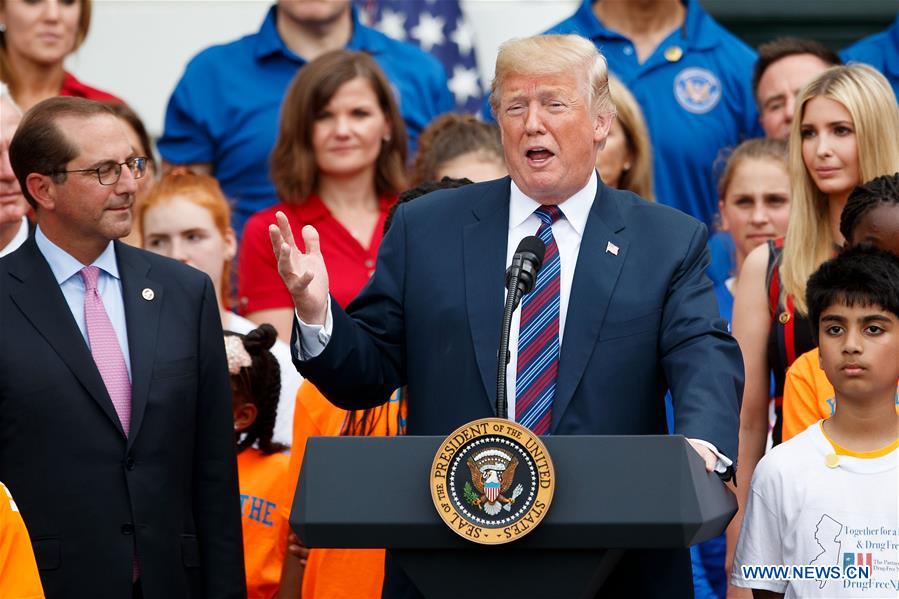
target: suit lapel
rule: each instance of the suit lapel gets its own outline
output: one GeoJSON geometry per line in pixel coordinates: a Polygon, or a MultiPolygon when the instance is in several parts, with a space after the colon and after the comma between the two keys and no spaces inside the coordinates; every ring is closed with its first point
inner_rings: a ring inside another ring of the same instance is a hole
{"type": "Polygon", "coordinates": [[[21,286],[11,292],[11,298],[29,321],[53,348],[90,395],[124,436],[123,429],[92,355],[80,331],[62,292],[49,266],[32,237],[27,240],[19,252],[10,258],[10,274],[21,281],[21,286]]]}
{"type": "Polygon", "coordinates": [[[551,431],[555,430],[574,394],[596,345],[600,329],[608,308],[611,296],[627,256],[628,242],[617,234],[625,227],[613,192],[600,183],[588,217],[580,247],[567,312],[565,330],[562,342],[555,400],[553,405],[551,431]]]}
{"type": "Polygon", "coordinates": [[[146,277],[150,267],[137,250],[116,241],[116,254],[122,282],[124,310],[125,310],[132,377],[132,410],[130,431],[128,446],[132,445],[138,434],[147,406],[150,379],[156,353],[158,326],[164,290],[161,284],[146,277]]]}
{"type": "Polygon", "coordinates": [[[476,221],[465,226],[463,233],[464,255],[464,272],[468,318],[475,351],[478,368],[492,412],[495,412],[497,361],[497,351],[502,317],[504,294],[503,286],[508,239],[509,199],[510,180],[506,178],[497,183],[492,189],[485,191],[483,199],[473,211],[476,221]]]}

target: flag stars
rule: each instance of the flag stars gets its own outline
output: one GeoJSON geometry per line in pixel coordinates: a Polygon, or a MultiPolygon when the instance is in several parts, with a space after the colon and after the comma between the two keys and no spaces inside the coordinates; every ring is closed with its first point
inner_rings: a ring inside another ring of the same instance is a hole
{"type": "Polygon", "coordinates": [[[479,97],[480,91],[480,86],[477,70],[458,65],[454,67],[453,75],[448,82],[448,87],[453,94],[457,105],[462,105],[466,103],[469,98],[475,98],[479,97]]]}
{"type": "Polygon", "coordinates": [[[445,41],[445,36],[443,30],[445,23],[445,18],[422,13],[418,24],[410,30],[411,35],[420,42],[418,43],[424,51],[430,52],[434,46],[443,44],[445,41]]]}
{"type": "Polygon", "coordinates": [[[388,8],[384,8],[381,13],[381,18],[375,28],[389,37],[398,40],[403,41],[407,39],[405,25],[407,17],[401,12],[392,10],[388,8]]]}
{"type": "Polygon", "coordinates": [[[456,28],[450,36],[451,41],[457,45],[459,50],[460,55],[465,56],[471,53],[474,45],[474,36],[473,31],[467,22],[459,20],[456,28]]]}

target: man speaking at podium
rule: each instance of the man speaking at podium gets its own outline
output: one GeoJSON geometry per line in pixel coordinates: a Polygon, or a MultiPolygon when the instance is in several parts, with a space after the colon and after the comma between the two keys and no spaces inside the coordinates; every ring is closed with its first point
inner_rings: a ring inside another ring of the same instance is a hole
{"type": "MultiPolygon", "coordinates": [[[[513,316],[508,373],[509,416],[540,434],[651,435],[667,433],[663,396],[669,387],[675,403],[675,432],[688,437],[709,468],[724,473],[737,457],[738,416],[743,376],[741,354],[718,314],[711,283],[704,274],[708,263],[705,226],[687,215],[604,185],[595,172],[596,155],[606,140],[616,110],[609,96],[606,63],[591,42],[576,36],[539,36],[505,42],[499,51],[491,101],[501,132],[510,177],[436,193],[400,207],[380,249],[375,275],[346,312],[328,298],[328,276],[313,226],[302,229],[305,252],[299,251],[283,214],[270,231],[279,271],[294,300],[298,316],[292,342],[296,367],[341,409],[364,409],[383,403],[397,387],[409,385],[407,435],[445,435],[466,422],[494,415],[498,348],[504,300],[504,273],[522,237],[537,235],[546,243],[546,255],[534,289],[513,316]]],[[[602,597],[692,597],[688,550],[629,550],[604,586],[602,597]]],[[[417,596],[388,556],[385,597],[417,596]]]]}

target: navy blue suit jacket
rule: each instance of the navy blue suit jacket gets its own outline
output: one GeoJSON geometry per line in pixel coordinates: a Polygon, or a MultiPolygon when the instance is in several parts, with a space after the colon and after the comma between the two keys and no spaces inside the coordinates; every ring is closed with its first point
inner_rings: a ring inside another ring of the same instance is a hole
{"type": "MultiPolygon", "coordinates": [[[[684,213],[599,184],[582,238],[569,301],[552,414],[551,434],[667,434],[663,395],[670,386],[674,400],[676,433],[713,443],[723,453],[736,461],[743,372],[740,350],[719,316],[712,284],[704,274],[709,262],[705,226],[684,213]],[[607,249],[610,242],[618,248],[617,255],[607,249]]],[[[375,275],[345,313],[332,301],[333,334],[322,354],[308,361],[296,361],[298,367],[334,404],[346,409],[360,409],[383,403],[394,389],[408,383],[408,435],[444,435],[466,422],[495,414],[496,357],[503,309],[511,180],[504,179],[437,192],[400,207],[381,246],[375,275]]],[[[689,578],[689,562],[680,551],[679,570],[689,578]]],[[[659,579],[658,569],[649,577],[659,579]]]]}
{"type": "Polygon", "coordinates": [[[217,301],[211,281],[205,274],[170,259],[114,242],[121,279],[132,374],[132,405],[130,433],[127,439],[91,353],[49,266],[31,236],[19,249],[0,260],[0,479],[10,488],[29,531],[47,598],[77,597],[122,598],[132,594],[132,559],[136,543],[144,597],[231,598],[246,597],[230,386],[217,301]]]}

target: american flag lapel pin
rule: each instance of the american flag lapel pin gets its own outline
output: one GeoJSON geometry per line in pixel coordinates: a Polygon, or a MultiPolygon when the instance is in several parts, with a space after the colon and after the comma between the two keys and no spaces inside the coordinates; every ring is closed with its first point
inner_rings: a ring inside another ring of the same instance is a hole
{"type": "Polygon", "coordinates": [[[609,241],[606,248],[606,252],[612,254],[612,255],[617,256],[619,252],[619,247],[610,241],[609,241]]]}

